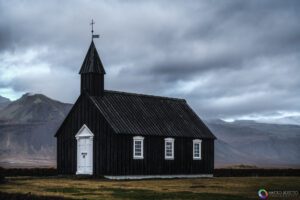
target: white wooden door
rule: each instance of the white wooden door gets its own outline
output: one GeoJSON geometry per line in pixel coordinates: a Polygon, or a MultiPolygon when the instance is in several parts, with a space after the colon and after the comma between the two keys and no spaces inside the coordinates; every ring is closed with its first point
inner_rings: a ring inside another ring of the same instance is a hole
{"type": "Polygon", "coordinates": [[[93,173],[93,139],[94,135],[88,127],[84,124],[75,136],[75,137],[77,141],[77,169],[76,174],[87,174],[92,175],[93,173]]]}
{"type": "Polygon", "coordinates": [[[93,170],[93,145],[92,143],[93,141],[91,137],[79,137],[77,141],[77,174],[92,174],[93,170]]]}

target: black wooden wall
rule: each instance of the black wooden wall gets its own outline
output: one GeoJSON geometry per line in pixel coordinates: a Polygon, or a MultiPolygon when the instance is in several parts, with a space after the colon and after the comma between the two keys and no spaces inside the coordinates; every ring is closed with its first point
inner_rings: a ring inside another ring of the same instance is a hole
{"type": "Polygon", "coordinates": [[[165,151],[164,146],[164,138],[156,136],[144,136],[144,159],[133,159],[133,137],[128,135],[110,135],[107,139],[109,145],[107,146],[108,154],[109,155],[106,159],[106,163],[110,163],[105,168],[103,172],[106,175],[153,175],[157,174],[159,175],[182,174],[212,174],[214,166],[214,140],[203,140],[202,145],[202,160],[193,160],[193,138],[175,138],[174,147],[174,160],[165,160],[164,155],[165,151]]]}
{"type": "Polygon", "coordinates": [[[175,137],[175,149],[174,160],[164,160],[164,138],[157,136],[145,136],[144,143],[144,159],[138,160],[133,159],[133,135],[119,135],[115,134],[110,126],[97,110],[87,95],[82,94],[77,101],[59,130],[57,134],[57,166],[59,174],[75,174],[77,165],[76,156],[77,146],[75,136],[84,123],[86,124],[94,134],[94,176],[111,175],[157,175],[180,174],[209,174],[213,173],[214,163],[214,140],[202,140],[202,160],[193,160],[193,138],[182,138],[175,137]]]}

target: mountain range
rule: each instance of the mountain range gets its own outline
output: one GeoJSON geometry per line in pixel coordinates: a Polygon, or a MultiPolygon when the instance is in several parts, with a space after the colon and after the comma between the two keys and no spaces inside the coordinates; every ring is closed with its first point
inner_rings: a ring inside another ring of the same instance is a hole
{"type": "Polygon", "coordinates": [[[62,103],[49,98],[41,94],[34,94],[26,93],[19,99],[8,104],[0,110],[0,166],[9,167],[20,167],[43,166],[55,166],[55,148],[56,142],[54,136],[55,132],[69,111],[73,104],[62,103]]]}
{"type": "MultiPolygon", "coordinates": [[[[20,99],[13,101],[0,96],[0,166],[7,167],[42,167],[55,166],[56,148],[56,142],[54,135],[57,129],[71,108],[72,104],[63,103],[52,99],[42,94],[34,94],[26,93],[20,99]]],[[[218,167],[237,165],[241,164],[262,167],[300,167],[300,126],[298,125],[260,123],[255,121],[246,121],[246,120],[230,122],[226,122],[219,119],[204,120],[208,126],[216,136],[215,147],[215,166],[218,167]]]]}
{"type": "Polygon", "coordinates": [[[6,106],[11,102],[10,99],[0,96],[0,110],[4,108],[6,106]]]}
{"type": "Polygon", "coordinates": [[[299,143],[300,139],[300,126],[296,125],[269,124],[252,121],[235,121],[230,123],[219,120],[212,120],[207,122],[207,124],[211,130],[217,137],[215,148],[216,153],[215,154],[216,165],[219,166],[238,165],[239,164],[260,166],[263,167],[300,167],[300,147],[299,143]]]}

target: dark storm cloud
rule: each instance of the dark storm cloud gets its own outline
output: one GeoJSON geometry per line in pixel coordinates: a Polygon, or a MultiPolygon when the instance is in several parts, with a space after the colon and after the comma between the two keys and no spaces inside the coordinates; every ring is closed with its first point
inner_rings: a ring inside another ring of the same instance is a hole
{"type": "Polygon", "coordinates": [[[163,48],[167,55],[152,66],[153,72],[159,75],[164,74],[175,77],[187,75],[208,70],[215,70],[221,68],[227,68],[231,69],[243,67],[245,61],[254,59],[260,56],[268,56],[273,57],[278,55],[287,54],[300,51],[300,26],[298,26],[300,16],[297,7],[300,8],[300,2],[286,4],[279,2],[265,3],[249,1],[250,2],[233,1],[235,2],[222,5],[220,9],[216,9],[212,11],[206,21],[200,20],[195,20],[194,26],[185,29],[184,33],[181,37],[174,40],[169,49],[163,48]],[[196,52],[195,46],[199,48],[203,48],[202,54],[196,52]],[[186,52],[192,53],[195,52],[196,56],[186,55],[186,52]]]}
{"type": "Polygon", "coordinates": [[[77,74],[90,42],[89,21],[93,17],[96,22],[95,31],[101,35],[101,39],[95,42],[107,72],[106,79],[107,88],[136,92],[148,93],[186,98],[202,116],[211,117],[236,118],[249,115],[264,115],[281,111],[290,112],[300,112],[299,100],[300,70],[300,1],[292,1],[233,1],[148,1],[132,1],[128,2],[120,1],[99,2],[95,1],[0,1],[0,88],[11,88],[16,92],[30,91],[43,93],[64,101],[74,101],[79,91],[79,79],[77,74]]]}

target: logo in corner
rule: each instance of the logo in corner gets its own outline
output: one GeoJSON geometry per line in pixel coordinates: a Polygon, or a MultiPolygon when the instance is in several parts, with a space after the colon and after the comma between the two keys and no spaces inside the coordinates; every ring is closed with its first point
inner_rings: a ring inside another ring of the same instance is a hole
{"type": "Polygon", "coordinates": [[[258,192],[258,194],[259,198],[264,200],[268,198],[268,192],[264,189],[260,189],[258,192]]]}

